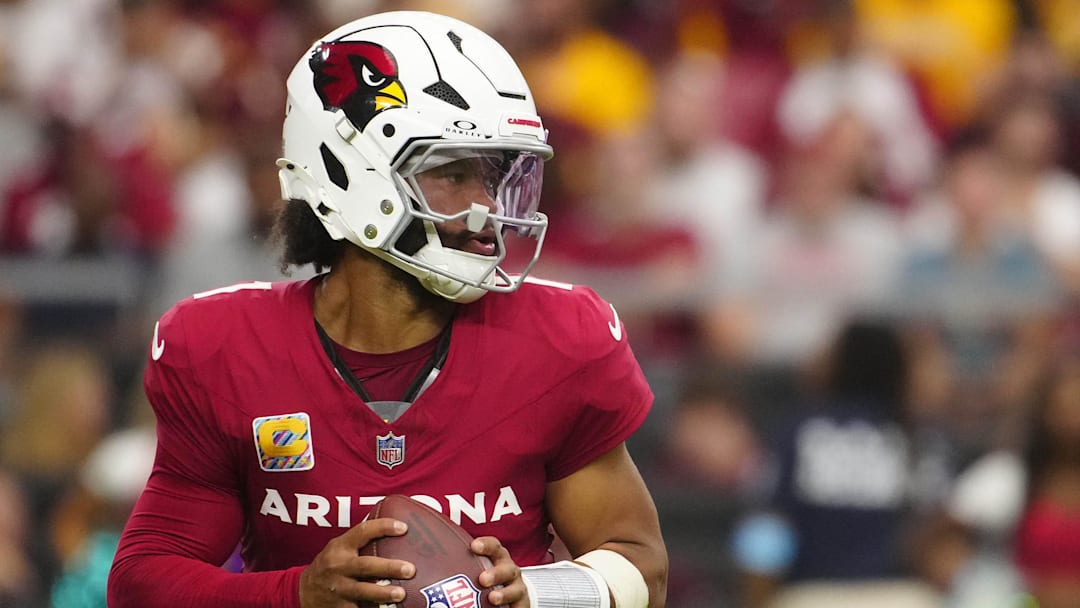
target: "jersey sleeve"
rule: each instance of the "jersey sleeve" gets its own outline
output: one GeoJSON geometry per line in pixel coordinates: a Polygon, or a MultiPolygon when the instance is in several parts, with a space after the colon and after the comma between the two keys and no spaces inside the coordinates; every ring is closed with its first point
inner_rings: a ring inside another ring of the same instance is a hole
{"type": "Polygon", "coordinates": [[[143,384],[157,419],[157,450],[153,471],[121,537],[109,581],[108,605],[121,608],[258,607],[297,608],[300,567],[284,571],[247,574],[228,573],[220,567],[235,549],[243,530],[244,518],[238,478],[225,439],[215,419],[209,398],[199,383],[181,316],[173,309],[157,325],[143,384]]]}
{"type": "Polygon", "coordinates": [[[566,429],[564,439],[548,467],[548,480],[553,481],[566,477],[629,438],[645,420],[653,404],[653,394],[631,349],[625,330],[614,307],[589,290],[575,286],[586,293],[580,314],[579,352],[591,354],[562,389],[565,401],[571,405],[561,415],[562,429],[566,429]]]}
{"type": "Polygon", "coordinates": [[[238,475],[234,469],[235,458],[232,458],[218,421],[214,415],[212,397],[206,394],[194,359],[200,355],[193,356],[182,318],[166,316],[158,325],[152,350],[162,344],[159,360],[149,360],[144,377],[144,389],[156,415],[158,434],[158,451],[155,471],[185,478],[217,492],[238,495],[238,475]]]}

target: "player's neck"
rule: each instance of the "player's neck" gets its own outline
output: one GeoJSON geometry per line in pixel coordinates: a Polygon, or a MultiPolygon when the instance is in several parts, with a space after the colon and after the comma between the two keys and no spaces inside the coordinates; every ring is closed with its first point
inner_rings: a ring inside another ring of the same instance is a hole
{"type": "Polygon", "coordinates": [[[404,350],[433,339],[450,321],[457,306],[420,288],[413,278],[363,251],[348,252],[321,282],[315,292],[313,305],[315,318],[333,341],[352,350],[371,353],[386,353],[404,350]]]}

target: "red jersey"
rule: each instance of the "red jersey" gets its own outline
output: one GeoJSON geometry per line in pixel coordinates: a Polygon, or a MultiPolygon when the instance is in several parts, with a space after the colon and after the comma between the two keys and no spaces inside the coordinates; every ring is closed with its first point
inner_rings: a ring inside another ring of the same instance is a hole
{"type": "MultiPolygon", "coordinates": [[[[644,420],[653,398],[613,308],[587,288],[531,280],[514,293],[492,295],[458,308],[445,364],[433,384],[399,417],[387,423],[360,399],[333,367],[315,328],[312,305],[317,278],[301,282],[244,284],[201,294],[180,303],[162,317],[155,331],[144,383],[158,420],[158,452],[153,473],[122,538],[113,570],[140,567],[139,556],[181,556],[214,565],[223,563],[240,540],[246,571],[280,571],[262,578],[259,589],[274,588],[275,598],[261,597],[264,606],[295,606],[298,572],[334,537],[360,522],[374,503],[387,494],[404,493],[440,510],[475,536],[498,536],[520,566],[549,562],[549,538],[544,503],[545,484],[569,475],[625,440],[644,420]]],[[[206,571],[176,589],[190,594],[182,605],[199,606],[198,585],[219,576],[206,571]]],[[[257,605],[216,599],[212,606],[257,605]]],[[[126,572],[130,575],[162,576],[164,572],[126,572]]],[[[181,562],[157,562],[170,564],[172,578],[181,562]]]]}

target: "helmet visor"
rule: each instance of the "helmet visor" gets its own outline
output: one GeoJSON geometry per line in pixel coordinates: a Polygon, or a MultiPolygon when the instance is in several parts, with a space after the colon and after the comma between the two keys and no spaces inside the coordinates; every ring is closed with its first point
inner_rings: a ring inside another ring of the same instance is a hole
{"type": "MultiPolygon", "coordinates": [[[[519,152],[512,155],[505,155],[500,169],[501,173],[500,185],[496,194],[497,213],[506,217],[533,220],[537,214],[542,189],[544,161],[541,157],[531,152],[519,152]]],[[[520,232],[527,227],[519,225],[514,228],[520,232]]]]}
{"type": "Polygon", "coordinates": [[[537,262],[549,221],[538,209],[542,185],[544,160],[552,155],[546,144],[508,146],[506,142],[465,145],[460,142],[421,143],[392,166],[401,194],[414,202],[408,213],[424,222],[423,234],[416,234],[417,222],[402,227],[389,253],[439,275],[491,291],[513,291],[537,262]],[[434,251],[449,252],[437,254],[443,262],[433,262],[434,251]]]}
{"type": "Polygon", "coordinates": [[[476,192],[477,196],[485,196],[494,201],[493,217],[507,228],[528,233],[527,225],[537,218],[543,179],[544,160],[540,153],[531,150],[461,147],[435,144],[422,149],[403,163],[399,173],[413,188],[415,196],[425,212],[445,221],[456,218],[467,212],[470,201],[454,206],[439,205],[417,182],[416,176],[422,173],[445,171],[447,181],[471,181],[482,186],[482,193],[476,192]]]}

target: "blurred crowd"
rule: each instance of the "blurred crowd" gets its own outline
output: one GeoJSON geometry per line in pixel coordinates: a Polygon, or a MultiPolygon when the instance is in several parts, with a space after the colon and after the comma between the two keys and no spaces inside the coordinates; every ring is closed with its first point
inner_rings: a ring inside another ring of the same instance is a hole
{"type": "Polygon", "coordinates": [[[0,603],[0,607],[104,607],[104,583],[119,531],[146,477],[154,450],[153,420],[141,392],[141,373],[154,322],[172,303],[193,293],[235,282],[283,279],[269,231],[279,200],[276,171],[287,72],[315,38],[346,21],[389,8],[428,9],[462,18],[493,34],[516,57],[530,83],[557,155],[547,168],[543,204],[552,221],[536,275],[590,285],[616,305],[657,396],[655,410],[630,446],[656,498],[672,564],[669,607],[1080,608],[1080,0],[0,0],[0,603]]]}

